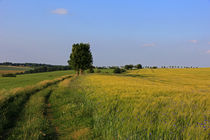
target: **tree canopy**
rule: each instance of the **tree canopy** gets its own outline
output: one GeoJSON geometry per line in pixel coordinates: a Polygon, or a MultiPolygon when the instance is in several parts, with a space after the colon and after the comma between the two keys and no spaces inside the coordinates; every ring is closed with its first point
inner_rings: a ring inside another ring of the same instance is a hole
{"type": "Polygon", "coordinates": [[[85,69],[86,70],[92,67],[93,61],[92,55],[90,49],[90,45],[88,44],[81,43],[79,44],[73,44],[72,49],[72,51],[70,55],[70,60],[68,62],[71,67],[78,72],[77,73],[78,75],[80,71],[81,75],[85,69]]]}

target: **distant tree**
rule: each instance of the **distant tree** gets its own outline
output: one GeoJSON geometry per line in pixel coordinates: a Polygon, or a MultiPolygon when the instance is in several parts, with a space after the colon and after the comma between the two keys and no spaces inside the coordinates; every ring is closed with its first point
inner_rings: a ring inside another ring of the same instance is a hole
{"type": "Polygon", "coordinates": [[[131,64],[129,65],[125,65],[124,67],[126,70],[133,69],[134,66],[131,64]]]}
{"type": "Polygon", "coordinates": [[[118,67],[114,69],[113,73],[121,73],[121,69],[118,67]]]}
{"type": "Polygon", "coordinates": [[[70,55],[70,60],[68,62],[71,67],[77,72],[77,74],[78,76],[80,71],[80,74],[83,74],[83,71],[88,69],[92,67],[93,60],[92,55],[90,49],[90,45],[88,44],[81,43],[79,44],[73,44],[72,49],[72,51],[70,55]]]}
{"type": "Polygon", "coordinates": [[[121,69],[118,67],[116,67],[113,71],[113,73],[119,74],[125,72],[127,71],[125,69],[121,69]]]}
{"type": "Polygon", "coordinates": [[[142,65],[141,64],[137,64],[135,67],[138,69],[142,69],[142,65]]]}

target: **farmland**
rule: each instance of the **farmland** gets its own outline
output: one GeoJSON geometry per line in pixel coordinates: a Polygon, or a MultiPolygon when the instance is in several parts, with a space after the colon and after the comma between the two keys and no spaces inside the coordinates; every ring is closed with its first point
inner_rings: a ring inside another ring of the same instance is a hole
{"type": "Polygon", "coordinates": [[[32,69],[33,68],[27,67],[25,67],[21,66],[23,67],[19,66],[18,67],[16,66],[7,66],[1,65],[0,68],[0,77],[2,74],[15,73],[24,72],[24,71],[32,69]]]}
{"type": "Polygon", "coordinates": [[[31,74],[17,75],[17,77],[3,77],[1,78],[0,76],[0,90],[3,89],[10,89],[18,87],[23,87],[28,85],[32,85],[43,80],[51,80],[58,77],[69,74],[73,73],[73,71],[60,71],[56,72],[49,72],[41,73],[31,74]]]}
{"type": "Polygon", "coordinates": [[[12,77],[0,78],[1,97],[0,100],[1,113],[4,117],[0,119],[1,123],[0,132],[1,138],[8,139],[89,139],[130,139],[134,140],[145,139],[210,139],[210,133],[210,68],[199,68],[194,69],[153,69],[131,70],[121,74],[111,74],[109,70],[101,70],[106,73],[85,74],[76,78],[73,74],[73,71],[59,71],[55,72],[20,75],[14,78],[12,77]],[[14,115],[17,119],[13,119],[14,115]]]}

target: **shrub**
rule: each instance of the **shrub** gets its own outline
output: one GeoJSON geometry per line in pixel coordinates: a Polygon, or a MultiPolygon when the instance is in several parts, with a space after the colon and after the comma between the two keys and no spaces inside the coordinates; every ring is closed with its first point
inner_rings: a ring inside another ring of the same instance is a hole
{"type": "Polygon", "coordinates": [[[96,73],[101,73],[101,70],[97,69],[96,73]]]}
{"type": "Polygon", "coordinates": [[[143,68],[141,64],[137,64],[135,67],[135,68],[140,69],[142,69],[143,68]]]}
{"type": "Polygon", "coordinates": [[[131,69],[133,69],[134,66],[131,64],[129,65],[125,65],[124,68],[128,70],[131,69]]]}
{"type": "Polygon", "coordinates": [[[91,68],[87,70],[87,73],[94,73],[94,69],[92,68],[91,68]]]}
{"type": "Polygon", "coordinates": [[[113,72],[114,73],[119,73],[117,74],[122,73],[126,71],[125,69],[121,69],[118,67],[119,68],[115,68],[113,72]]]}
{"type": "Polygon", "coordinates": [[[127,71],[125,69],[121,69],[121,73],[122,73],[127,71]]]}
{"type": "Polygon", "coordinates": [[[16,77],[16,74],[9,73],[7,74],[2,74],[2,77],[16,77]]]}

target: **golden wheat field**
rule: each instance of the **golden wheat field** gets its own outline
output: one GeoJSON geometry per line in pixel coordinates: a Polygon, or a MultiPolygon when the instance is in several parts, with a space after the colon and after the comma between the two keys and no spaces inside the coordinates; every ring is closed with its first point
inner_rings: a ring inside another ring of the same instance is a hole
{"type": "Polygon", "coordinates": [[[25,71],[10,70],[0,70],[0,75],[4,74],[13,73],[13,74],[23,72],[25,71]]]}
{"type": "Polygon", "coordinates": [[[210,139],[210,68],[201,68],[199,69],[153,69],[133,70],[123,75],[102,75],[97,74],[87,75],[79,78],[77,81],[80,86],[82,92],[87,93],[87,98],[93,102],[95,106],[94,117],[94,128],[101,131],[102,137],[113,139],[113,137],[119,139],[127,138],[128,139],[140,139],[144,138],[155,139],[210,139]]]}

